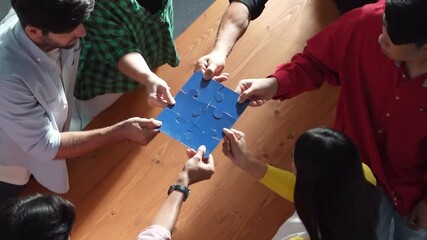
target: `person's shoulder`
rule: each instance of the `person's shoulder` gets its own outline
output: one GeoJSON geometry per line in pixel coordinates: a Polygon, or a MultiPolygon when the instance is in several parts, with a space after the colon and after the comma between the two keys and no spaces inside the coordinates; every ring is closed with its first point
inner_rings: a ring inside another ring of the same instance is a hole
{"type": "MultiPolygon", "coordinates": [[[[343,22],[346,24],[351,24],[360,25],[365,24],[371,22],[378,22],[378,19],[382,19],[382,16],[384,12],[384,2],[380,0],[380,1],[377,2],[372,4],[367,4],[359,8],[354,9],[342,15],[339,19],[339,21],[343,22]]],[[[370,26],[366,26],[364,27],[368,27],[370,26]]]]}
{"type": "Polygon", "coordinates": [[[253,20],[259,17],[263,11],[265,7],[267,0],[229,0],[230,3],[235,2],[239,2],[243,4],[248,8],[251,15],[251,20],[253,20]]]}
{"type": "Polygon", "coordinates": [[[325,36],[329,37],[334,36],[343,41],[346,39],[352,41],[359,39],[355,36],[360,36],[368,34],[377,34],[378,31],[381,31],[382,23],[383,5],[382,0],[378,2],[373,4],[367,4],[362,7],[354,9],[344,14],[328,26],[317,35],[321,36],[325,36]]]}

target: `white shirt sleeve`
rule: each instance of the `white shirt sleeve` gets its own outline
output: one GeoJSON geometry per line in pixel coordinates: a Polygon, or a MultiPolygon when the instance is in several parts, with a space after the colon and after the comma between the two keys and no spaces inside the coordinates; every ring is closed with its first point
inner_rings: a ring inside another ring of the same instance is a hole
{"type": "Polygon", "coordinates": [[[170,231],[166,228],[160,225],[152,225],[142,230],[138,236],[137,240],[171,240],[171,235],[170,231]]]}

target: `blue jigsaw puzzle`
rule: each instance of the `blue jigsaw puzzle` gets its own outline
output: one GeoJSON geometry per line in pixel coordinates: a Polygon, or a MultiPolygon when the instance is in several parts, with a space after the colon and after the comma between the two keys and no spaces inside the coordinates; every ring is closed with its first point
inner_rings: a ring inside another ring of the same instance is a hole
{"type": "Polygon", "coordinates": [[[238,94],[224,86],[220,83],[213,80],[206,81],[202,79],[203,75],[199,72],[195,72],[175,97],[176,103],[174,106],[169,106],[162,111],[156,119],[162,121],[161,131],[189,147],[196,150],[201,145],[206,145],[206,151],[205,156],[208,156],[215,148],[223,138],[222,128],[231,128],[231,127],[247,107],[250,101],[241,104],[237,103],[238,94]]]}

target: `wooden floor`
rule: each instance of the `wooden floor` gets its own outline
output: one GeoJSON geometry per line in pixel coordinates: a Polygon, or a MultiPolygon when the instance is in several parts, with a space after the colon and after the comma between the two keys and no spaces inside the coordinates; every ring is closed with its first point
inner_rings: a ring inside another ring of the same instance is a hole
{"type": "MultiPolygon", "coordinates": [[[[116,240],[135,239],[140,230],[149,225],[166,197],[166,192],[186,161],[185,146],[163,134],[159,134],[147,147],[140,147],[128,141],[107,146],[85,156],[68,160],[70,191],[65,196],[77,206],[77,219],[71,239],[88,240],[116,240]]],[[[174,240],[198,240],[237,239],[254,240],[271,239],[278,228],[293,211],[293,205],[282,199],[233,165],[222,154],[220,145],[213,153],[216,163],[216,172],[211,180],[191,186],[191,195],[184,205],[173,235],[174,240]]],[[[262,16],[251,24],[248,31],[235,48],[228,60],[225,71],[231,74],[231,79],[224,84],[233,89],[240,79],[264,77],[273,72],[276,65],[289,61],[292,56],[303,48],[306,40],[337,17],[337,11],[329,0],[269,0],[262,16]]],[[[233,127],[245,132],[253,155],[265,162],[286,169],[290,168],[290,152],[297,137],[307,129],[321,125],[332,125],[338,89],[326,86],[321,89],[287,101],[271,101],[261,108],[248,108],[233,127]]],[[[175,94],[192,74],[194,65],[199,57],[210,51],[215,39],[217,26],[228,1],[222,0],[216,2],[204,13],[177,39],[176,44],[182,61],[178,68],[162,67],[156,72],[167,81],[175,94]]],[[[105,126],[132,116],[156,117],[162,109],[148,108],[144,88],[126,95],[90,124],[89,128],[105,126]]],[[[25,192],[47,191],[32,180],[25,192]]]]}

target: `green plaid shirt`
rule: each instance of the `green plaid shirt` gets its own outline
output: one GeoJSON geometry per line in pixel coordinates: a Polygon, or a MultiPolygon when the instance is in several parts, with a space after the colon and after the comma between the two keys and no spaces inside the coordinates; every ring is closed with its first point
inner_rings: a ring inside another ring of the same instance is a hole
{"type": "Polygon", "coordinates": [[[162,0],[162,8],[154,14],[151,13],[140,5],[136,0],[97,0],[95,8],[90,17],[85,24],[87,34],[81,41],[82,48],[78,72],[74,94],[77,99],[83,100],[87,100],[103,94],[125,92],[134,90],[141,85],[118,71],[116,66],[121,57],[128,53],[133,52],[141,53],[148,65],[152,70],[166,63],[174,67],[179,64],[179,58],[175,48],[173,36],[173,11],[172,0],[162,0]]]}

